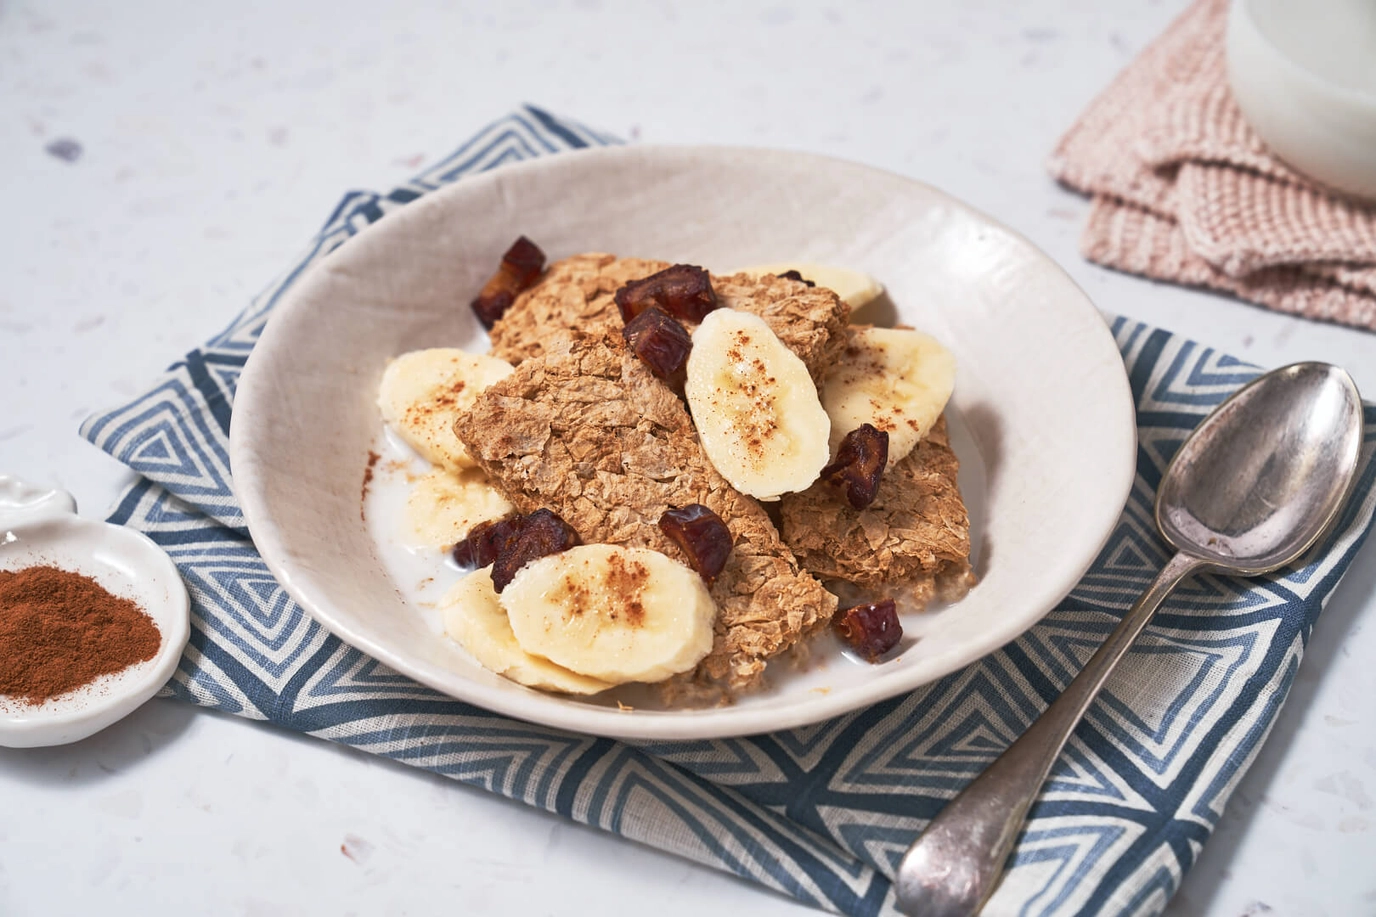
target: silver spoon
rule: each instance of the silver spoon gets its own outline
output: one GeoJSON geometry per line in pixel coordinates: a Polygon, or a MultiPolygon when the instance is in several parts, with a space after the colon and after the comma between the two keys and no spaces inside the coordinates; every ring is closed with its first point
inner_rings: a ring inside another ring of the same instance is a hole
{"type": "Polygon", "coordinates": [[[1324,363],[1308,362],[1283,367],[1255,379],[1214,410],[1182,445],[1162,479],[1155,506],[1157,527],[1177,552],[1060,697],[1003,754],[938,814],[905,854],[896,874],[898,910],[915,917],[961,917],[977,913],[994,889],[1028,811],[1072,731],[1159,605],[1178,583],[1198,569],[1249,576],[1276,570],[1301,556],[1336,518],[1356,473],[1362,434],[1362,406],[1357,388],[1345,370],[1324,363]]]}

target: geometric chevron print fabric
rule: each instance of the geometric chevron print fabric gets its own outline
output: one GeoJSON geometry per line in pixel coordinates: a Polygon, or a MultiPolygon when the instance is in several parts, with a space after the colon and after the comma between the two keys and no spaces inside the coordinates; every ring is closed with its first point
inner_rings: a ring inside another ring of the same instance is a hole
{"type": "MultiPolygon", "coordinates": [[[[614,140],[573,122],[528,106],[495,123],[438,165],[388,194],[350,193],[300,258],[226,330],[179,361],[141,399],[86,421],[82,434],[143,475],[120,500],[110,520],[146,532],[172,555],[193,597],[193,636],[167,692],[194,703],[266,721],[421,767],[743,876],[827,910],[854,915],[894,914],[890,877],[903,850],[944,803],[991,761],[1060,692],[1167,558],[1151,519],[1155,488],[1175,449],[1202,416],[1258,370],[1167,333],[1119,317],[1112,322],[1137,402],[1139,443],[1136,481],[1117,528],[1090,571],[1053,613],[1007,647],[917,692],[811,727],[740,739],[628,745],[515,721],[439,695],[345,645],[307,617],[275,582],[250,541],[231,489],[226,447],[237,378],[275,303],[301,272],[367,225],[440,185],[503,163],[614,140]]],[[[1371,526],[1376,500],[1376,408],[1367,405],[1363,463],[1353,496],[1333,533],[1296,567],[1250,581],[1198,575],[1170,596],[1070,741],[1029,820],[1004,880],[984,912],[991,915],[1158,914],[1196,858],[1286,696],[1319,613],[1371,526]]]]}

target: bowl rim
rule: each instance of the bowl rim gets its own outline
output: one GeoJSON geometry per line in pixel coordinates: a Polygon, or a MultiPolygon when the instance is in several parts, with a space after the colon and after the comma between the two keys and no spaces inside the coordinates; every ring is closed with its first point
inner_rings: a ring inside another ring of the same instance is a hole
{"type": "MultiPolygon", "coordinates": [[[[621,711],[587,704],[544,704],[552,696],[538,691],[539,701],[473,681],[467,682],[468,693],[461,697],[430,679],[420,667],[329,614],[325,599],[281,562],[290,554],[264,500],[264,467],[253,459],[255,424],[235,423],[240,405],[260,398],[258,366],[272,349],[272,335],[279,318],[324,285],[332,255],[308,270],[275,307],[242,372],[230,432],[230,469],[250,535],[274,577],[310,617],[351,646],[443,694],[512,717],[569,731],[607,737],[652,740],[706,739],[763,733],[819,722],[919,688],[1000,648],[1040,621],[1073,589],[1113,534],[1135,479],[1137,438],[1135,405],[1125,369],[1105,382],[1117,388],[1121,425],[1104,433],[1103,452],[1107,491],[1116,497],[1102,508],[1085,553],[1064,580],[1046,584],[1035,615],[1020,626],[994,629],[979,645],[978,657],[956,647],[927,659],[936,674],[911,680],[898,679],[857,701],[850,692],[813,696],[787,713],[775,707],[621,711]]],[[[641,157],[679,157],[690,160],[781,157],[817,167],[904,182],[943,204],[1007,235],[1034,256],[1041,268],[1052,270],[1076,302],[1069,308],[1087,334],[1095,334],[1122,364],[1112,332],[1088,295],[1059,264],[1022,234],[943,191],[921,181],[894,172],[828,155],[748,146],[652,144],[589,148],[511,163],[431,192],[381,222],[368,227],[341,248],[346,250],[382,226],[395,226],[423,208],[444,206],[447,198],[479,183],[503,182],[522,172],[553,168],[578,169],[595,160],[617,161],[641,157]]]]}

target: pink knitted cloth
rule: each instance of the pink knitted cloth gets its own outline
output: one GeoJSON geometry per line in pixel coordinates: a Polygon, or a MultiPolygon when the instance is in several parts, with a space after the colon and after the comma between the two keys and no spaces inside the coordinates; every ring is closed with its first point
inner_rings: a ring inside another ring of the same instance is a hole
{"type": "Polygon", "coordinates": [[[1334,195],[1289,168],[1270,153],[1245,121],[1228,88],[1223,50],[1228,0],[1198,0],[1102,92],[1059,143],[1048,165],[1056,179],[1094,197],[1081,248],[1086,257],[1105,266],[1163,280],[1218,289],[1276,310],[1376,330],[1376,205],[1334,195]]]}

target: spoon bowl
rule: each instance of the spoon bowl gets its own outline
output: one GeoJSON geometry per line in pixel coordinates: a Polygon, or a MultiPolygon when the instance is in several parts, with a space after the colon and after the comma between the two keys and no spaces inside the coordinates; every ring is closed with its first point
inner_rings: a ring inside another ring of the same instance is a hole
{"type": "Polygon", "coordinates": [[[1360,448],[1362,404],[1356,386],[1345,371],[1329,364],[1308,362],[1293,364],[1262,376],[1242,388],[1202,422],[1175,456],[1162,479],[1155,506],[1157,525],[1170,545],[1234,574],[1257,575],[1289,563],[1316,541],[1343,505],[1360,448]]]}
{"type": "Polygon", "coordinates": [[[1168,594],[1185,578],[1201,568],[1245,576],[1268,572],[1296,560],[1315,543],[1336,518],[1356,477],[1363,429],[1361,398],[1350,376],[1338,367],[1314,362],[1293,364],[1263,375],[1239,390],[1206,418],[1179,449],[1159,484],[1155,516],[1160,533],[1178,550],[1081,671],[1030,728],[932,820],[904,856],[896,875],[897,904],[902,913],[927,917],[968,917],[978,912],[996,886],[1026,816],[1064,745],[1107,679],[1168,594]]]}

